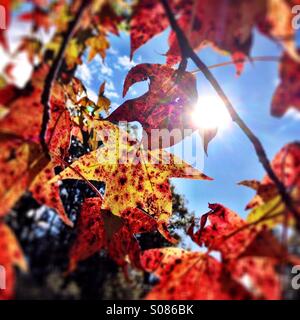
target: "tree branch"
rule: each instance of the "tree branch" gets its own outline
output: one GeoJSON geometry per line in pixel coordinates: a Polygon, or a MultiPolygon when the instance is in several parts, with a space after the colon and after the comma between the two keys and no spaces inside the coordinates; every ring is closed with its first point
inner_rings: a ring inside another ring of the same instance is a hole
{"type": "MultiPolygon", "coordinates": [[[[256,57],[251,57],[247,60],[241,59],[237,59],[230,61],[225,62],[212,65],[208,66],[208,69],[213,69],[221,67],[226,66],[232,65],[238,63],[243,63],[264,62],[279,62],[281,58],[282,57],[276,56],[258,56],[256,57]]],[[[197,69],[192,71],[190,72],[194,74],[201,71],[200,69],[197,69]]]]}
{"type": "Polygon", "coordinates": [[[46,140],[46,135],[47,127],[50,117],[50,97],[54,81],[57,79],[58,74],[61,67],[64,55],[69,42],[73,36],[76,27],[86,7],[90,4],[90,0],[82,0],[82,1],[74,18],[70,23],[67,30],[63,35],[63,41],[57,54],[52,64],[48,74],[46,78],[45,83],[44,89],[41,98],[41,102],[44,107],[41,130],[40,133],[40,142],[43,150],[49,158],[49,151],[48,146],[46,140]]]}
{"type": "MultiPolygon", "coordinates": [[[[164,8],[170,23],[171,27],[176,34],[179,45],[181,50],[182,58],[191,58],[191,59],[201,71],[206,78],[211,84],[225,105],[232,119],[242,130],[251,142],[256,152],[258,158],[270,178],[275,184],[280,195],[287,208],[289,209],[296,219],[296,221],[299,221],[299,214],[293,205],[291,197],[286,191],[284,184],[280,180],[275,173],[272,168],[265,151],[260,141],[242,119],[236,111],[233,105],[214,76],[211,72],[194,51],[185,35],[179,26],[167,0],[160,0],[164,8]]],[[[297,227],[300,228],[299,222],[297,227]]]]}

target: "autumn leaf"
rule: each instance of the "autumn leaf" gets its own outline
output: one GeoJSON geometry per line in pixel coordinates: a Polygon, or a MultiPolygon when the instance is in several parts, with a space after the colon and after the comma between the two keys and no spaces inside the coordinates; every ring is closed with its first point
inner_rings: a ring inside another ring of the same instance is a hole
{"type": "Polygon", "coordinates": [[[1,270],[1,274],[5,273],[5,279],[6,289],[0,288],[0,300],[4,300],[13,299],[14,295],[15,285],[15,272],[14,267],[17,266],[23,271],[27,271],[27,265],[21,248],[11,229],[4,223],[0,221],[0,262],[1,270]]]}
{"type": "MultiPolygon", "coordinates": [[[[265,217],[269,217],[268,221],[262,221],[261,225],[264,224],[271,228],[282,222],[284,218],[284,214],[289,214],[288,223],[293,224],[296,218],[289,213],[288,213],[284,204],[282,201],[277,189],[270,177],[268,175],[263,178],[262,182],[258,182],[254,185],[246,181],[240,183],[253,188],[258,192],[246,207],[253,209],[249,214],[247,220],[252,222],[265,217]]],[[[299,178],[300,174],[300,168],[299,164],[300,154],[300,144],[296,142],[285,145],[276,155],[271,164],[274,171],[286,188],[292,198],[294,208],[300,212],[299,204],[300,190],[300,182],[299,178]]]]}
{"type": "Polygon", "coordinates": [[[140,97],[126,101],[113,112],[106,120],[114,122],[121,121],[127,121],[129,122],[136,121],[140,122],[147,136],[144,142],[150,149],[158,148],[161,142],[163,148],[175,144],[183,139],[183,129],[189,129],[194,130],[198,129],[193,124],[191,120],[191,113],[197,101],[196,79],[194,75],[188,72],[184,72],[179,78],[177,72],[173,69],[163,65],[157,64],[141,64],[132,68],[127,75],[124,85],[123,96],[125,96],[131,86],[136,83],[141,81],[150,80],[149,91],[140,97]],[[167,129],[169,133],[174,129],[181,130],[173,136],[173,142],[170,138],[165,141],[156,141],[151,137],[158,132],[152,129],[167,129]]]}
{"type": "Polygon", "coordinates": [[[279,117],[283,116],[289,109],[296,109],[299,113],[300,109],[300,100],[299,96],[300,88],[300,63],[295,61],[286,54],[282,58],[280,64],[280,82],[273,96],[272,103],[272,110],[271,108],[272,115],[279,117]]]}
{"type": "Polygon", "coordinates": [[[100,85],[99,89],[97,105],[97,110],[95,111],[101,111],[103,110],[108,114],[111,102],[110,101],[106,96],[105,98],[105,82],[104,82],[100,85]]]}
{"type": "Polygon", "coordinates": [[[220,262],[213,258],[205,254],[197,252],[191,252],[176,248],[165,248],[161,249],[153,249],[145,251],[142,255],[141,259],[144,269],[149,272],[153,272],[161,280],[150,292],[145,299],[154,300],[217,300],[240,299],[250,298],[250,294],[239,284],[234,280],[220,262]]]}
{"type": "Polygon", "coordinates": [[[74,38],[69,41],[68,46],[66,50],[65,57],[65,61],[68,68],[68,69],[72,69],[76,67],[78,65],[82,64],[81,55],[85,48],[85,45],[78,40],[77,38],[74,38]]]}
{"type": "Polygon", "coordinates": [[[1,150],[0,159],[0,216],[7,214],[8,212],[25,191],[32,177],[36,172],[36,166],[39,162],[39,156],[38,147],[33,144],[25,143],[17,139],[11,139],[13,138],[6,139],[0,136],[0,146],[1,150]]]}
{"type": "Polygon", "coordinates": [[[292,11],[292,7],[296,4],[292,1],[278,0],[267,0],[266,3],[266,11],[262,19],[258,21],[258,26],[259,30],[270,38],[270,39],[280,43],[284,49],[286,54],[292,59],[300,64],[300,56],[297,49],[296,36],[296,31],[293,27],[292,19],[294,19],[294,15],[292,11]]]}
{"type": "MultiPolygon", "coordinates": [[[[215,0],[171,0],[169,4],[175,17],[179,26],[183,30],[192,48],[197,51],[209,45],[220,53],[225,54],[230,54],[233,60],[246,59],[249,55],[253,40],[253,31],[255,27],[273,40],[282,44],[288,54],[294,59],[299,61],[299,56],[296,49],[295,32],[292,28],[292,21],[293,17],[291,7],[285,0],[257,0],[249,1],[243,0],[239,1],[215,0]],[[222,17],[222,19],[216,19],[215,16],[222,17]]],[[[167,28],[169,24],[168,19],[160,2],[155,2],[148,0],[141,0],[135,10],[131,22],[131,58],[135,51],[153,37],[167,28]]],[[[167,53],[167,64],[173,65],[179,62],[181,58],[181,53],[175,32],[171,31],[169,38],[169,49],[167,53]]],[[[241,62],[236,64],[238,73],[241,73],[243,66],[241,62]]]]}
{"type": "Polygon", "coordinates": [[[169,23],[163,8],[159,2],[159,1],[146,0],[138,1],[138,4],[135,8],[133,16],[130,22],[130,29],[131,47],[130,58],[132,59],[134,53],[137,49],[148,41],[153,37],[161,32],[168,27],[169,23]]]}
{"type": "Polygon", "coordinates": [[[19,137],[26,141],[30,141],[35,143],[39,143],[39,137],[42,120],[43,108],[41,101],[42,88],[45,77],[49,69],[47,65],[43,65],[35,71],[32,77],[32,82],[21,91],[20,90],[10,99],[6,102],[5,106],[9,108],[9,112],[5,117],[0,120],[0,132],[7,134],[11,134],[19,137]]]}
{"type": "Polygon", "coordinates": [[[30,185],[29,189],[32,193],[32,195],[36,201],[40,203],[41,205],[45,205],[55,210],[58,214],[58,215],[65,224],[73,228],[73,223],[68,217],[65,211],[63,204],[61,200],[60,195],[59,185],[55,183],[50,184],[49,182],[55,175],[55,162],[51,162],[38,173],[30,185]]]}
{"type": "Polygon", "coordinates": [[[89,61],[93,60],[96,55],[99,54],[103,60],[105,59],[106,55],[106,51],[109,47],[109,43],[106,38],[104,34],[100,33],[97,36],[91,37],[86,40],[86,44],[89,49],[88,61],[89,61]]]}
{"type": "Polygon", "coordinates": [[[167,236],[167,231],[165,227],[172,213],[172,197],[169,182],[170,177],[210,180],[209,178],[200,172],[173,155],[161,150],[149,151],[141,150],[137,141],[132,140],[126,132],[121,130],[116,126],[106,121],[98,121],[96,129],[100,139],[104,144],[104,146],[83,156],[72,164],[71,168],[67,168],[54,179],[53,182],[62,179],[82,179],[82,175],[87,180],[105,182],[106,186],[102,209],[111,211],[115,215],[121,216],[123,211],[134,208],[139,208],[143,210],[153,217],[161,225],[160,232],[167,236]]]}
{"type": "Polygon", "coordinates": [[[131,263],[137,267],[140,267],[139,255],[140,251],[139,245],[134,235],[135,234],[153,231],[156,227],[155,221],[137,209],[128,210],[122,213],[122,217],[113,216],[109,211],[101,210],[102,200],[99,198],[88,198],[83,204],[77,226],[77,236],[71,248],[70,257],[69,271],[74,271],[79,261],[86,259],[102,249],[106,249],[110,257],[118,264],[124,268],[128,262],[127,256],[129,256],[131,263]]]}
{"type": "Polygon", "coordinates": [[[9,107],[11,102],[17,98],[20,93],[20,89],[15,86],[16,85],[9,84],[2,87],[1,86],[0,93],[0,105],[1,105],[8,108],[9,107]]]}
{"type": "Polygon", "coordinates": [[[205,245],[208,249],[213,250],[220,251],[222,255],[222,259],[226,261],[246,256],[256,256],[269,257],[278,259],[287,254],[282,247],[272,235],[269,231],[250,225],[231,210],[219,204],[210,204],[209,207],[212,210],[202,216],[200,222],[200,228],[195,234],[194,229],[194,222],[189,229],[188,233],[195,242],[200,245],[205,245]]]}
{"type": "Polygon", "coordinates": [[[0,160],[1,173],[0,177],[1,182],[0,195],[1,209],[0,214],[5,215],[28,188],[38,202],[57,210],[59,215],[65,223],[71,226],[72,222],[67,217],[60,199],[59,188],[56,184],[48,184],[48,180],[53,178],[54,174],[54,169],[57,165],[61,165],[60,159],[65,157],[70,143],[70,135],[71,127],[70,116],[65,106],[65,98],[63,88],[56,83],[53,87],[52,94],[50,101],[50,117],[46,134],[46,139],[52,159],[50,163],[45,157],[42,152],[39,145],[43,111],[43,107],[40,100],[42,92],[41,87],[48,68],[44,66],[37,69],[32,80],[32,84],[26,87],[22,90],[17,90],[18,94],[13,94],[12,97],[4,101],[9,108],[7,115],[0,120],[1,126],[0,133],[2,138],[1,147],[2,152],[0,160]]]}
{"type": "Polygon", "coordinates": [[[17,50],[16,51],[17,53],[25,51],[27,53],[29,62],[33,65],[34,64],[34,60],[37,56],[40,60],[42,55],[41,56],[42,42],[38,39],[36,39],[32,37],[26,37],[22,38],[21,42],[17,50]]]}
{"type": "Polygon", "coordinates": [[[93,17],[95,22],[99,28],[105,32],[110,32],[116,35],[119,35],[118,24],[122,21],[122,17],[118,16],[115,12],[112,6],[108,3],[104,3],[103,7],[102,7],[100,12],[93,17]]]}
{"type": "Polygon", "coordinates": [[[50,29],[52,22],[48,11],[43,9],[40,7],[36,7],[32,10],[34,11],[24,13],[19,16],[19,19],[22,21],[28,22],[32,21],[35,29],[44,28],[47,32],[50,29]]]}
{"type": "MultiPolygon", "coordinates": [[[[0,132],[6,134],[16,136],[24,140],[39,144],[40,140],[40,136],[43,114],[43,106],[41,103],[42,87],[44,79],[48,70],[48,66],[43,65],[36,70],[33,76],[31,84],[27,86],[22,90],[16,90],[10,87],[7,89],[14,92],[10,99],[4,99],[5,106],[9,108],[9,112],[4,118],[0,119],[0,132]]],[[[50,100],[50,118],[46,134],[46,141],[49,145],[49,149],[50,153],[63,157],[70,144],[70,132],[71,126],[70,117],[66,107],[66,99],[63,88],[56,82],[53,87],[52,94],[50,100]]]]}
{"type": "Polygon", "coordinates": [[[277,272],[277,264],[276,260],[268,258],[260,257],[253,257],[249,256],[232,262],[229,266],[229,270],[231,270],[233,279],[242,284],[243,284],[243,280],[248,279],[247,289],[251,292],[255,299],[277,300],[281,299],[282,295],[282,288],[279,274],[277,272]]]}

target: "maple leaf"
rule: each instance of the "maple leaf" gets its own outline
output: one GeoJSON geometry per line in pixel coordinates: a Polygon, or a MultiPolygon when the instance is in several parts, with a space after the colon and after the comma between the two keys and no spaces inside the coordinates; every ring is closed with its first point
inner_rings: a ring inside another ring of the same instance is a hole
{"type": "MultiPolygon", "coordinates": [[[[299,56],[296,52],[296,43],[292,36],[295,32],[292,27],[292,23],[293,16],[290,6],[283,0],[255,0],[250,2],[245,0],[239,1],[216,0],[196,1],[190,1],[184,1],[184,8],[182,14],[178,19],[178,23],[187,34],[192,47],[197,50],[209,44],[215,49],[227,52],[233,55],[233,59],[247,57],[251,49],[253,28],[256,26],[265,34],[273,40],[281,42],[285,49],[293,58],[298,60],[299,56]],[[222,19],[215,19],[216,15],[222,17],[222,19]]],[[[178,57],[180,52],[174,31],[169,37],[170,49],[168,52],[168,61],[172,64],[178,62],[178,57]]],[[[241,73],[241,66],[237,65],[238,72],[241,73]]]]}
{"type": "Polygon", "coordinates": [[[154,220],[146,215],[138,209],[133,209],[123,212],[121,218],[113,215],[108,211],[101,210],[102,200],[99,198],[90,198],[84,200],[77,226],[77,236],[71,248],[69,256],[70,258],[69,271],[74,271],[79,261],[86,259],[102,249],[106,249],[110,257],[119,265],[125,267],[127,264],[126,258],[128,254],[130,259],[134,266],[140,267],[140,263],[139,259],[140,249],[137,241],[133,234],[148,232],[155,230],[156,224],[154,220]]]}
{"type": "Polygon", "coordinates": [[[300,111],[300,100],[299,96],[300,86],[300,63],[294,60],[286,54],[282,58],[280,64],[280,79],[281,81],[276,90],[273,96],[272,103],[272,110],[271,108],[272,115],[279,117],[283,116],[289,108],[294,108],[298,111],[300,111]]]}
{"type": "Polygon", "coordinates": [[[118,24],[122,21],[121,17],[117,15],[112,7],[109,3],[105,3],[101,9],[101,11],[93,17],[95,22],[98,27],[99,28],[105,32],[110,32],[116,35],[119,35],[118,26],[118,24]]]}
{"type": "Polygon", "coordinates": [[[176,248],[165,248],[161,249],[153,249],[145,251],[141,257],[141,261],[144,268],[147,272],[152,272],[159,277],[160,281],[151,291],[145,298],[151,300],[157,299],[162,300],[214,300],[243,299],[250,298],[250,294],[239,284],[234,280],[220,262],[213,258],[205,254],[197,252],[190,252],[176,248]]]}
{"type": "Polygon", "coordinates": [[[161,32],[168,27],[169,23],[164,10],[159,1],[143,0],[138,2],[133,15],[130,22],[130,29],[131,47],[130,58],[132,59],[134,53],[137,49],[148,41],[153,37],[161,32]]]}
{"type": "MultiPolygon", "coordinates": [[[[247,218],[248,222],[252,222],[267,216],[271,218],[266,221],[262,221],[261,225],[266,225],[270,228],[272,228],[278,224],[283,222],[285,212],[289,216],[288,220],[289,224],[294,224],[295,217],[288,213],[275,185],[268,175],[266,175],[261,182],[257,182],[254,184],[244,180],[241,184],[251,187],[258,192],[246,207],[253,209],[249,214],[247,218]]],[[[300,174],[300,168],[299,164],[300,154],[300,144],[296,142],[285,145],[276,155],[271,164],[272,168],[280,180],[284,185],[288,191],[293,201],[294,208],[300,212],[299,202],[300,194],[300,182],[299,178],[300,174]]]]}
{"type": "Polygon", "coordinates": [[[14,267],[17,266],[24,271],[28,270],[27,269],[27,265],[22,251],[16,238],[12,231],[7,225],[0,221],[0,266],[5,269],[1,270],[1,272],[5,271],[5,277],[6,287],[3,291],[0,287],[0,300],[6,300],[14,298],[15,276],[15,272],[14,267]]]}
{"type": "Polygon", "coordinates": [[[200,245],[204,244],[210,250],[216,250],[221,252],[224,265],[231,274],[234,279],[241,284],[246,285],[243,281],[246,275],[250,282],[247,287],[255,299],[279,299],[281,295],[281,288],[279,276],[276,271],[277,266],[284,256],[287,260],[293,261],[294,257],[290,257],[284,247],[280,245],[276,239],[268,230],[249,225],[234,212],[218,204],[210,205],[211,211],[201,217],[200,229],[194,234],[194,224],[189,228],[188,233],[194,241],[200,245]],[[209,225],[206,225],[209,219],[209,225]]]}
{"type": "Polygon", "coordinates": [[[0,195],[1,208],[0,215],[6,214],[25,191],[29,188],[33,195],[39,203],[47,205],[58,211],[59,215],[65,223],[71,226],[72,222],[69,220],[64,211],[59,194],[59,187],[55,184],[48,184],[48,180],[54,176],[54,167],[61,164],[58,159],[65,157],[70,143],[70,136],[71,126],[69,114],[65,107],[65,101],[63,89],[59,84],[54,84],[50,101],[50,117],[45,139],[48,145],[50,154],[53,158],[49,164],[45,158],[39,145],[40,139],[39,137],[41,128],[43,112],[43,107],[41,104],[42,85],[48,68],[43,66],[36,70],[33,76],[31,84],[19,91],[6,101],[10,111],[0,121],[1,127],[0,131],[3,142],[0,143],[2,154],[0,160],[1,173],[0,178],[1,182],[0,195]]]}
{"type": "Polygon", "coordinates": [[[223,260],[225,261],[243,256],[262,256],[266,257],[279,258],[286,253],[274,237],[268,231],[259,229],[250,225],[236,214],[236,213],[219,204],[210,204],[209,207],[211,211],[201,217],[200,224],[200,229],[194,234],[194,222],[189,229],[188,233],[195,242],[200,245],[204,245],[211,250],[221,251],[223,260]],[[210,224],[206,225],[209,219],[210,224]]]}
{"type": "Polygon", "coordinates": [[[51,92],[50,103],[50,118],[48,122],[45,139],[48,146],[49,151],[50,155],[54,155],[54,161],[56,157],[63,158],[67,157],[67,152],[70,146],[71,140],[71,134],[70,134],[72,127],[71,118],[69,113],[66,107],[66,103],[67,99],[63,87],[57,83],[54,84],[51,92]]]}
{"type": "Polygon", "coordinates": [[[32,21],[34,25],[34,29],[36,30],[40,28],[44,29],[48,32],[52,24],[52,21],[47,10],[45,10],[40,7],[35,7],[33,11],[31,12],[27,12],[20,15],[19,18],[22,21],[26,21],[24,22],[32,21]]]}
{"type": "Polygon", "coordinates": [[[99,90],[97,103],[97,107],[96,111],[100,111],[104,110],[107,114],[108,113],[110,106],[111,102],[110,101],[106,96],[105,98],[105,82],[104,82],[100,85],[99,90]]]}
{"type": "Polygon", "coordinates": [[[6,85],[0,89],[0,105],[5,106],[3,107],[8,107],[12,101],[16,99],[20,93],[20,89],[15,86],[16,85],[8,84],[10,85],[6,85]]]}
{"type": "Polygon", "coordinates": [[[12,139],[10,136],[7,140],[0,135],[0,147],[1,151],[0,156],[0,182],[1,180],[0,189],[0,217],[6,214],[20,197],[26,189],[31,178],[36,172],[35,164],[39,163],[39,154],[37,146],[33,144],[25,143],[17,139],[12,139]]]}
{"type": "MultiPolygon", "coordinates": [[[[49,69],[47,65],[42,65],[33,74],[31,83],[22,90],[17,90],[13,89],[13,93],[11,97],[4,102],[9,111],[6,116],[0,119],[0,132],[6,134],[10,134],[18,137],[24,140],[39,144],[40,140],[40,133],[43,115],[43,106],[41,103],[41,98],[44,80],[49,69]]],[[[63,88],[56,82],[53,86],[50,99],[50,118],[46,134],[46,141],[49,145],[49,151],[57,156],[63,157],[70,144],[70,130],[71,124],[69,114],[65,106],[66,100],[63,88]]],[[[10,86],[7,91],[12,90],[10,86]]]]}
{"type": "Polygon", "coordinates": [[[263,34],[267,35],[270,39],[280,43],[283,47],[285,49],[285,53],[291,58],[299,63],[300,61],[300,56],[297,49],[296,36],[296,32],[292,22],[294,15],[291,8],[295,5],[292,1],[280,0],[267,0],[266,3],[266,11],[263,16],[258,22],[257,25],[259,29],[263,34]]]}
{"type": "Polygon", "coordinates": [[[40,60],[42,57],[41,51],[42,49],[42,42],[38,39],[31,37],[23,37],[17,50],[15,51],[18,53],[24,51],[27,53],[29,62],[34,65],[34,61],[35,57],[38,57],[40,60]]]}
{"type": "Polygon", "coordinates": [[[41,205],[45,205],[55,210],[58,214],[58,215],[65,224],[73,228],[73,223],[68,217],[66,213],[62,202],[60,196],[59,186],[54,183],[48,183],[55,175],[55,162],[51,161],[37,174],[30,185],[29,189],[32,193],[32,195],[36,201],[40,203],[41,205]]]}
{"type": "Polygon", "coordinates": [[[277,266],[278,262],[273,259],[261,257],[250,257],[252,256],[233,261],[228,267],[232,272],[232,277],[238,282],[242,284],[245,283],[245,279],[249,280],[248,281],[247,288],[252,294],[255,299],[277,300],[281,299],[282,293],[282,288],[279,274],[276,271],[277,266]]]}
{"type": "Polygon", "coordinates": [[[39,137],[42,120],[43,108],[41,104],[41,98],[43,82],[49,69],[48,65],[43,65],[36,70],[32,76],[32,81],[21,91],[19,91],[4,105],[9,108],[9,112],[5,117],[0,120],[0,132],[7,134],[11,134],[19,137],[26,141],[30,141],[35,143],[39,143],[39,137]]]}
{"type": "MultiPolygon", "coordinates": [[[[254,27],[258,27],[262,32],[273,40],[281,43],[291,57],[299,61],[299,56],[296,49],[296,43],[294,39],[295,32],[292,28],[292,21],[293,17],[291,7],[285,0],[255,0],[251,1],[243,0],[239,1],[215,0],[174,0],[168,1],[178,24],[184,32],[191,46],[195,51],[209,45],[219,52],[232,55],[233,60],[242,60],[248,57],[252,44],[254,27]],[[216,16],[222,17],[222,19],[215,19],[216,16]]],[[[155,2],[148,0],[141,0],[136,8],[131,21],[131,57],[135,50],[168,27],[169,23],[168,19],[160,2],[155,2]]],[[[169,38],[169,42],[170,48],[167,53],[167,64],[173,65],[179,62],[181,57],[181,53],[175,32],[171,31],[169,38]]],[[[242,72],[243,65],[240,61],[236,65],[238,74],[242,72]]]]}
{"type": "MultiPolygon", "coordinates": [[[[264,1],[256,0],[250,2],[245,0],[239,1],[225,1],[213,0],[195,1],[190,0],[181,2],[181,14],[178,19],[179,26],[185,31],[192,48],[198,50],[210,44],[215,49],[222,53],[227,52],[233,55],[237,54],[241,57],[248,56],[252,42],[252,30],[256,21],[263,10],[264,6],[264,1]],[[215,19],[216,16],[222,17],[222,19],[215,19]]],[[[180,50],[175,32],[171,32],[169,40],[170,48],[167,54],[168,55],[167,62],[172,65],[176,63],[180,60],[180,50]]]]}
{"type": "Polygon", "coordinates": [[[93,60],[96,55],[99,53],[103,60],[104,60],[106,56],[106,51],[109,47],[110,46],[104,34],[100,33],[97,36],[91,37],[86,40],[86,46],[90,48],[89,50],[88,61],[89,61],[93,60]]]}
{"type": "Polygon", "coordinates": [[[191,120],[191,113],[197,101],[196,79],[194,75],[188,72],[183,72],[179,77],[175,70],[169,67],[158,64],[141,64],[132,68],[127,75],[124,83],[123,96],[125,96],[131,86],[138,82],[150,79],[149,91],[140,97],[126,101],[113,112],[107,119],[112,122],[121,121],[129,121],[127,122],[137,121],[141,123],[146,134],[147,139],[143,142],[151,149],[158,148],[161,142],[164,148],[177,143],[183,138],[182,134],[184,129],[197,129],[191,120]],[[152,137],[158,131],[152,129],[168,129],[170,133],[174,129],[180,130],[179,135],[175,134],[172,140],[156,142],[152,137]]]}
{"type": "Polygon", "coordinates": [[[67,66],[70,70],[74,68],[78,65],[82,64],[81,55],[82,52],[84,51],[85,47],[84,43],[79,42],[79,40],[75,37],[69,41],[65,54],[65,61],[67,66]]]}
{"type": "Polygon", "coordinates": [[[168,179],[172,177],[198,179],[211,179],[173,155],[161,150],[151,151],[147,151],[140,149],[140,145],[135,141],[125,132],[114,125],[106,121],[97,121],[95,125],[98,135],[104,146],[83,156],[72,164],[71,168],[67,168],[56,177],[52,182],[62,179],[82,179],[82,175],[86,180],[97,181],[102,181],[106,184],[104,200],[102,205],[102,209],[109,210],[115,215],[121,216],[126,209],[139,208],[145,211],[155,219],[159,224],[159,229],[161,233],[170,240],[171,238],[167,232],[166,225],[172,212],[172,197],[168,179]]]}

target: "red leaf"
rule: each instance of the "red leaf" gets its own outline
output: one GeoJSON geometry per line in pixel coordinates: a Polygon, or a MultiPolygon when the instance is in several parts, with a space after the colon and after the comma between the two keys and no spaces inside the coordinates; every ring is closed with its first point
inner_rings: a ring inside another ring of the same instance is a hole
{"type": "Polygon", "coordinates": [[[142,265],[147,272],[152,272],[160,278],[160,281],[145,298],[151,300],[156,299],[163,300],[216,300],[239,299],[243,299],[250,298],[250,294],[239,284],[231,277],[222,264],[215,259],[207,255],[197,252],[189,252],[181,249],[173,248],[166,248],[162,249],[154,249],[145,251],[141,256],[142,265]]]}
{"type": "Polygon", "coordinates": [[[6,300],[14,298],[15,276],[15,272],[14,267],[17,266],[26,272],[27,268],[25,259],[22,251],[17,240],[14,235],[10,228],[2,222],[0,222],[0,251],[1,281],[4,275],[5,284],[6,288],[4,289],[0,287],[0,300],[6,300]]]}
{"type": "Polygon", "coordinates": [[[21,21],[25,21],[28,22],[32,21],[36,29],[37,28],[44,28],[48,32],[51,26],[51,19],[49,15],[49,12],[45,11],[41,8],[39,7],[35,7],[33,11],[31,12],[21,14],[19,18],[21,21]]]}
{"type": "Polygon", "coordinates": [[[110,257],[119,265],[124,267],[127,265],[126,256],[128,255],[130,260],[136,267],[140,267],[139,257],[140,249],[137,241],[134,236],[134,234],[154,231],[157,226],[155,221],[137,209],[130,209],[126,210],[121,214],[121,218],[113,215],[107,210],[101,210],[101,198],[91,198],[85,200],[81,210],[81,214],[78,222],[77,237],[70,251],[70,261],[69,270],[72,271],[75,269],[78,262],[86,259],[102,249],[106,249],[110,257]]]}
{"type": "Polygon", "coordinates": [[[232,272],[233,278],[237,281],[246,283],[248,288],[252,293],[256,299],[277,300],[281,298],[281,285],[280,278],[276,270],[276,263],[274,259],[257,257],[246,257],[233,262],[229,267],[232,272]]]}
{"type": "MultiPolygon", "coordinates": [[[[273,170],[289,192],[290,192],[293,200],[293,205],[300,210],[298,200],[300,197],[300,144],[297,142],[288,144],[281,149],[276,155],[273,160],[271,164],[273,170]]],[[[258,192],[256,195],[247,206],[247,208],[255,208],[266,203],[278,195],[278,191],[276,187],[273,182],[267,174],[262,181],[257,183],[254,189],[258,192]]],[[[239,184],[249,186],[253,188],[248,181],[244,181],[239,184]]]]}
{"type": "Polygon", "coordinates": [[[272,115],[279,117],[283,116],[287,111],[288,109],[293,108],[300,112],[300,98],[299,94],[300,90],[300,63],[295,61],[286,54],[281,58],[280,69],[280,79],[281,81],[274,94],[272,102],[272,115]]]}
{"type": "Polygon", "coordinates": [[[277,259],[279,259],[288,254],[268,230],[262,230],[248,224],[234,212],[219,204],[210,204],[209,207],[213,210],[202,216],[200,224],[200,229],[194,234],[194,223],[190,228],[188,233],[195,242],[200,245],[205,245],[208,249],[213,250],[220,251],[223,259],[225,261],[238,258],[244,256],[256,256],[271,257],[277,259]],[[206,225],[208,219],[210,224],[206,225]]]}
{"type": "Polygon", "coordinates": [[[161,32],[168,27],[168,20],[165,14],[164,10],[159,1],[147,0],[141,0],[138,4],[134,12],[134,14],[130,22],[130,26],[131,30],[130,34],[131,40],[131,52],[130,54],[131,60],[134,53],[137,49],[148,41],[153,37],[161,32]]]}
{"type": "MultiPolygon", "coordinates": [[[[168,129],[170,133],[174,129],[182,130],[190,128],[196,130],[191,120],[191,112],[197,100],[196,78],[193,74],[186,72],[180,75],[173,69],[163,65],[157,64],[140,64],[130,70],[125,80],[123,94],[125,96],[131,86],[135,83],[150,79],[149,91],[142,96],[125,102],[106,119],[113,122],[120,121],[136,121],[140,122],[147,135],[148,140],[145,141],[151,149],[157,148],[159,142],[153,143],[156,139],[151,139],[152,135],[156,134],[158,130],[154,131],[152,129],[168,129]]],[[[178,142],[184,137],[180,134],[174,137],[173,141],[166,141],[162,147],[167,147],[178,142]]]]}

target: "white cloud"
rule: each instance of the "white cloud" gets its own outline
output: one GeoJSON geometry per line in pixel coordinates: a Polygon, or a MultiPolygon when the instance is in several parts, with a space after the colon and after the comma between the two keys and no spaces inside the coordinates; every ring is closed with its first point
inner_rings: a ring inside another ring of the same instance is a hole
{"type": "Polygon", "coordinates": [[[293,120],[300,121],[300,112],[298,110],[294,109],[289,109],[286,114],[286,116],[293,119],[293,120]]]}
{"type": "Polygon", "coordinates": [[[86,90],[87,92],[87,96],[88,94],[89,99],[96,103],[97,103],[98,97],[97,93],[91,89],[89,88],[87,88],[86,90]]]}
{"type": "Polygon", "coordinates": [[[109,91],[114,91],[115,89],[115,87],[112,81],[107,81],[109,82],[106,82],[105,88],[109,91]]]}
{"type": "Polygon", "coordinates": [[[105,96],[107,96],[107,97],[112,99],[113,98],[117,98],[115,99],[119,98],[119,96],[117,92],[113,91],[107,91],[105,92],[105,96]]]}
{"type": "Polygon", "coordinates": [[[130,87],[129,90],[129,94],[133,95],[134,96],[138,94],[136,90],[134,89],[132,88],[134,87],[130,87]]]}
{"type": "Polygon", "coordinates": [[[88,68],[86,64],[81,64],[83,65],[79,65],[76,71],[76,76],[79,78],[88,85],[91,83],[92,77],[90,69],[88,68]]]}
{"type": "Polygon", "coordinates": [[[120,56],[119,58],[118,56],[116,68],[121,70],[122,69],[128,70],[135,66],[137,64],[132,60],[131,62],[130,59],[128,56],[120,56]]]}
{"type": "Polygon", "coordinates": [[[113,72],[113,70],[109,67],[103,64],[101,64],[100,69],[100,73],[103,75],[112,76],[113,72]]]}
{"type": "Polygon", "coordinates": [[[107,52],[112,55],[117,55],[119,53],[118,50],[115,49],[111,47],[107,52]]]}

